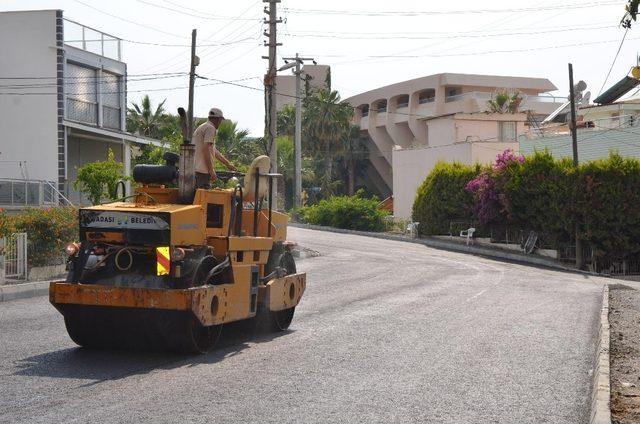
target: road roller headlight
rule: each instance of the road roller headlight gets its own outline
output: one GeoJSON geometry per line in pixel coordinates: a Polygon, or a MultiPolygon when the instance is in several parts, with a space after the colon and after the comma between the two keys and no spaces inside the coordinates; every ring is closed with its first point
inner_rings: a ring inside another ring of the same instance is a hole
{"type": "Polygon", "coordinates": [[[174,261],[182,261],[185,257],[186,253],[184,249],[177,247],[179,248],[174,248],[171,253],[171,259],[174,261]]]}
{"type": "Polygon", "coordinates": [[[79,251],[80,245],[79,247],[79,243],[71,242],[73,243],[68,243],[65,247],[65,251],[68,256],[76,256],[79,251]]]}

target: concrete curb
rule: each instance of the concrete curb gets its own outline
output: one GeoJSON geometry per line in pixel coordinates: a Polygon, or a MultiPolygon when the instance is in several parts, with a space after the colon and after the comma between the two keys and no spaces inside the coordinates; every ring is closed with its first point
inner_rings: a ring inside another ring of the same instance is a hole
{"type": "Polygon", "coordinates": [[[602,305],[600,317],[600,322],[598,334],[598,343],[595,355],[592,389],[589,424],[611,424],[610,397],[610,359],[609,355],[610,341],[609,306],[609,285],[603,287],[602,305]]]}
{"type": "Polygon", "coordinates": [[[50,281],[42,281],[40,282],[31,282],[12,285],[6,285],[0,286],[0,303],[3,302],[40,296],[48,294],[49,286],[50,281]]]}
{"type": "Polygon", "coordinates": [[[571,272],[591,274],[577,269],[565,266],[551,259],[533,255],[528,255],[502,250],[463,244],[432,238],[423,238],[417,239],[399,235],[342,229],[330,227],[307,224],[302,224],[290,222],[289,225],[293,227],[346,234],[359,235],[389,240],[406,242],[425,245],[433,248],[461,253],[466,253],[489,258],[498,259],[530,265],[541,266],[571,272]]]}

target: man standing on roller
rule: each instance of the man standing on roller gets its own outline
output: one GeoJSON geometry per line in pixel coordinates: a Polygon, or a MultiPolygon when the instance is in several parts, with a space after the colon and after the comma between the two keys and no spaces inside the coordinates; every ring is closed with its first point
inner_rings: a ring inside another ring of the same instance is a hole
{"type": "Polygon", "coordinates": [[[208,115],[208,120],[199,126],[194,132],[192,139],[195,146],[195,166],[196,188],[200,188],[207,189],[211,188],[211,182],[217,180],[214,164],[214,157],[221,161],[229,170],[234,171],[238,170],[215,148],[215,141],[217,130],[222,121],[225,119],[221,110],[217,108],[211,108],[208,115]]]}

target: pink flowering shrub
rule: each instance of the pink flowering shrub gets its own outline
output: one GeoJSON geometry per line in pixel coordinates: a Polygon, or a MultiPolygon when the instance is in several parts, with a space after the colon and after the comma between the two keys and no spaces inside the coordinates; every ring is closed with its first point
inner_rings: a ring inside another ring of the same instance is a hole
{"type": "Polygon", "coordinates": [[[467,183],[465,187],[467,190],[474,194],[475,199],[474,210],[474,216],[478,219],[479,223],[484,225],[492,223],[499,218],[503,207],[500,203],[499,188],[504,178],[503,174],[506,168],[512,164],[522,164],[525,160],[524,156],[518,155],[511,149],[508,149],[497,155],[494,165],[490,168],[484,170],[475,178],[467,183]]]}

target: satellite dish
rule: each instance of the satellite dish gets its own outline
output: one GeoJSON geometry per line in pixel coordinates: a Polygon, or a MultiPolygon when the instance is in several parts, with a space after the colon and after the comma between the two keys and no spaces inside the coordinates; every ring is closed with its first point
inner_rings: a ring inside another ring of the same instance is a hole
{"type": "Polygon", "coordinates": [[[590,91],[587,91],[584,95],[582,99],[581,104],[582,107],[586,107],[589,106],[591,93],[590,91]]]}
{"type": "Polygon", "coordinates": [[[633,67],[631,72],[632,76],[636,79],[640,79],[640,66],[635,66],[637,67],[633,67]]]}
{"type": "Polygon", "coordinates": [[[583,91],[587,88],[587,84],[582,80],[581,80],[576,84],[575,89],[576,87],[576,91],[582,92],[583,91]]]}
{"type": "MultiPolygon", "coordinates": [[[[255,199],[256,170],[261,174],[267,174],[270,169],[270,158],[264,154],[254,159],[245,175],[244,182],[244,200],[252,203],[255,199]]],[[[268,181],[267,177],[260,177],[257,196],[261,200],[265,195],[268,189],[268,181]]]]}

